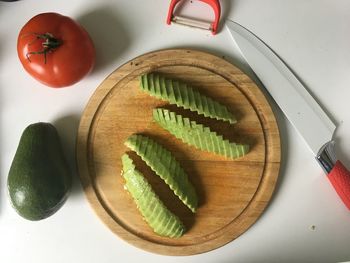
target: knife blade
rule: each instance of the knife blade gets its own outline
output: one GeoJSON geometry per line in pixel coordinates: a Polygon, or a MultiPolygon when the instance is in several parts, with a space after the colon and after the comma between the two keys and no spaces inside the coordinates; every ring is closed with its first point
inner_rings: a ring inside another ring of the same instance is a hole
{"type": "Polygon", "coordinates": [[[334,149],[335,143],[332,139],[336,126],[313,97],[295,75],[276,53],[260,39],[250,31],[241,25],[227,19],[226,26],[246,61],[275,101],[292,125],[302,137],[327,175],[327,176],[346,207],[350,210],[350,173],[342,163],[341,161],[337,160],[334,149]]]}

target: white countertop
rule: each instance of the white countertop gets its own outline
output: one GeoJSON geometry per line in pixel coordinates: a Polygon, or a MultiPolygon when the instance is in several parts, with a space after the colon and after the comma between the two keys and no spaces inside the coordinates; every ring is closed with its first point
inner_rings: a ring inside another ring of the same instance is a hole
{"type": "MultiPolygon", "coordinates": [[[[272,102],[280,127],[283,155],[280,175],[276,190],[270,204],[256,223],[240,237],[221,248],[200,255],[185,257],[168,257],[149,253],[129,245],[111,232],[94,213],[88,204],[76,175],[72,192],[66,203],[56,214],[42,221],[32,222],[23,219],[11,208],[7,194],[6,179],[21,133],[29,123],[44,121],[55,123],[64,143],[65,150],[73,167],[75,134],[81,114],[89,98],[97,87],[109,73],[130,59],[147,52],[165,48],[182,47],[196,48],[222,56],[251,74],[242,61],[227,31],[223,29],[215,38],[208,32],[175,25],[167,26],[165,21],[169,0],[103,0],[95,1],[81,0],[67,1],[23,0],[10,3],[0,2],[0,262],[6,263],[29,262],[58,262],[97,262],[102,263],[119,262],[338,262],[350,260],[350,213],[341,202],[319,166],[303,141],[272,102]],[[35,14],[52,11],[72,17],[82,24],[91,35],[97,49],[97,63],[94,72],[74,86],[62,89],[47,88],[33,79],[23,70],[16,53],[16,41],[19,30],[35,14]]],[[[335,135],[338,144],[337,153],[346,166],[350,168],[350,113],[347,102],[350,97],[350,1],[344,0],[285,0],[222,0],[223,17],[235,20],[251,30],[275,50],[294,71],[338,125],[335,135]]],[[[184,8],[183,12],[192,12],[197,3],[184,8]]],[[[210,10],[200,6],[198,12],[208,15],[210,10]]]]}

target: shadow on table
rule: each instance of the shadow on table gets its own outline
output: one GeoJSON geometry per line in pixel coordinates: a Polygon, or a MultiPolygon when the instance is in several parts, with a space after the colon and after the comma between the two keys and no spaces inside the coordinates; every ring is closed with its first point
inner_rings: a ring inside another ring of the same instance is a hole
{"type": "MultiPolygon", "coordinates": [[[[0,151],[0,171],[2,171],[5,173],[0,175],[0,197],[5,197],[4,192],[3,194],[4,189],[7,189],[7,185],[6,187],[7,181],[7,175],[3,169],[4,158],[3,153],[4,152],[0,151]]],[[[0,78],[0,144],[2,147],[4,142],[3,133],[3,120],[2,116],[3,112],[3,93],[2,91],[4,87],[2,80],[0,78]]],[[[2,39],[0,37],[0,59],[2,56],[3,46],[1,43],[3,43],[2,39]]],[[[0,216],[2,211],[2,205],[1,207],[2,202],[0,200],[0,216]]],[[[5,66],[0,62],[0,71],[1,71],[3,66],[5,66]]]]}
{"type": "Polygon", "coordinates": [[[218,30],[218,34],[219,33],[226,29],[224,28],[225,20],[229,18],[228,15],[230,12],[232,7],[235,3],[235,0],[222,0],[220,1],[221,5],[221,15],[220,22],[218,30]]]}
{"type": "Polygon", "coordinates": [[[64,153],[72,174],[72,186],[70,195],[73,196],[79,195],[83,192],[78,175],[77,168],[75,151],[76,141],[80,119],[78,114],[74,114],[66,116],[53,121],[54,126],[56,127],[60,137],[64,153]]]}
{"type": "Polygon", "coordinates": [[[106,6],[97,8],[77,18],[77,20],[88,32],[94,43],[96,51],[96,64],[92,74],[95,72],[100,70],[116,61],[116,58],[120,57],[121,53],[125,51],[130,44],[130,40],[122,20],[123,16],[118,14],[119,10],[106,6]]]}

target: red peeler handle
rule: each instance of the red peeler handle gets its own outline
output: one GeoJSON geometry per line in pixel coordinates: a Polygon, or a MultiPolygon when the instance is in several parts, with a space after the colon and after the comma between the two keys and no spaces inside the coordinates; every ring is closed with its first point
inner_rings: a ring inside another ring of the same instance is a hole
{"type": "MultiPolygon", "coordinates": [[[[212,24],[212,33],[215,35],[217,32],[220,18],[221,12],[221,8],[219,0],[198,0],[204,2],[211,6],[214,11],[215,17],[215,19],[213,23],[212,24]]],[[[171,0],[167,18],[167,24],[171,25],[171,21],[172,19],[174,10],[177,3],[181,1],[182,0],[171,0]]]]}
{"type": "Polygon", "coordinates": [[[335,164],[335,165],[328,175],[328,177],[333,186],[345,205],[350,211],[350,173],[340,161],[338,160],[335,164]]]}

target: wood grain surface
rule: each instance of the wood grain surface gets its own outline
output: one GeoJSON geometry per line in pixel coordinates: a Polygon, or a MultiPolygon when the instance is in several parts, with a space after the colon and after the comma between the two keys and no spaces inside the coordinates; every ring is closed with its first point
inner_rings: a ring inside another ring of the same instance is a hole
{"type": "Polygon", "coordinates": [[[78,133],[77,146],[77,157],[79,173],[84,190],[92,207],[102,221],[118,236],[131,244],[151,252],[169,255],[188,255],[202,253],[219,247],[233,240],[246,231],[259,217],[268,203],[273,192],[278,176],[280,164],[280,141],[278,128],[272,111],[262,92],[247,76],[234,66],[223,59],[200,51],[179,49],[152,52],[133,59],[116,70],[103,81],[92,96],[82,116],[78,133]],[[138,75],[151,71],[162,73],[167,76],[187,82],[200,91],[226,105],[238,117],[238,124],[232,125],[221,121],[208,119],[191,112],[169,105],[165,102],[151,97],[139,89],[138,75]],[[123,189],[124,181],[121,175],[121,154],[129,152],[137,167],[146,177],[169,209],[179,216],[188,230],[181,238],[173,239],[157,236],[141,217],[129,193],[123,189]],[[124,143],[127,137],[135,133],[144,134],[149,136],[171,151],[187,173],[199,196],[199,208],[195,215],[182,204],[168,188],[141,160],[138,156],[128,150],[124,143]],[[152,120],[152,108],[163,106],[208,126],[231,141],[250,144],[251,150],[247,155],[234,161],[214,154],[200,151],[183,143],[158,126],[152,120]]]}

